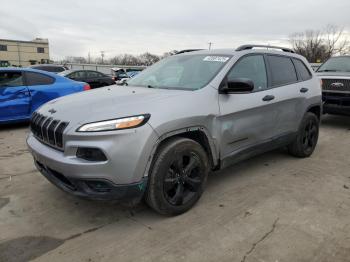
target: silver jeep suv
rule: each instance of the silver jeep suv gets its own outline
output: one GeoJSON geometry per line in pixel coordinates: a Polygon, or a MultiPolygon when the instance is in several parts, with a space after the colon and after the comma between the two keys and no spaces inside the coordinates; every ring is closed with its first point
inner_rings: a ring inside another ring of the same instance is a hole
{"type": "Polygon", "coordinates": [[[79,196],[102,200],[130,200],[134,203],[144,198],[151,207],[161,214],[174,215],[187,211],[197,202],[204,190],[209,171],[224,168],[231,164],[264,152],[282,147],[288,147],[289,152],[296,157],[309,157],[314,150],[317,142],[322,102],[320,82],[304,57],[294,54],[290,49],[267,46],[244,45],[235,50],[205,50],[181,53],[162,60],[128,81],[128,86],[113,86],[56,99],[46,104],[36,111],[31,120],[31,130],[27,142],[38,170],[51,182],[66,192],[79,196]]]}

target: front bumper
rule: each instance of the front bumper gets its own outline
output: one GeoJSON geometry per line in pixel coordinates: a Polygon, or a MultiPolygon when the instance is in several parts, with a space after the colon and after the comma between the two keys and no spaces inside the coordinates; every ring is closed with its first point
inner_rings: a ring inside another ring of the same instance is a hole
{"type": "Polygon", "coordinates": [[[33,156],[35,164],[39,171],[51,182],[63,190],[74,195],[95,199],[112,199],[116,200],[130,198],[139,198],[145,190],[147,178],[146,168],[148,164],[152,150],[158,138],[152,127],[147,124],[136,129],[123,130],[116,132],[112,132],[81,134],[74,133],[70,134],[65,134],[65,142],[63,152],[43,143],[37,139],[30,133],[27,139],[27,144],[29,149],[33,156]],[[105,155],[107,159],[104,161],[90,161],[77,157],[77,150],[84,147],[100,149],[105,155]],[[96,185],[102,185],[102,188],[95,188],[96,185]]]}
{"type": "Polygon", "coordinates": [[[53,184],[62,190],[70,194],[80,197],[88,199],[97,200],[113,200],[124,201],[139,202],[142,198],[146,188],[147,184],[147,177],[142,178],[140,182],[135,183],[126,185],[114,185],[111,181],[100,179],[80,179],[68,177],[50,168],[35,160],[35,165],[38,170],[53,184]]]}
{"type": "Polygon", "coordinates": [[[334,92],[328,92],[324,91],[323,94],[323,111],[324,113],[333,114],[350,115],[350,93],[334,92]]]}

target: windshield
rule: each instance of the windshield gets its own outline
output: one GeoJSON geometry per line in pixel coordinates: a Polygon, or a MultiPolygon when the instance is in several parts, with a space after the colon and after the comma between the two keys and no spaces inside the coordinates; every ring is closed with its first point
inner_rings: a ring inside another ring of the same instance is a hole
{"type": "Polygon", "coordinates": [[[128,85],[135,86],[142,86],[152,88],[179,89],[184,90],[194,90],[199,89],[208,84],[227,62],[232,57],[227,55],[175,55],[168,58],[164,59],[143,71],[130,80],[128,81],[128,85]]]}
{"type": "Polygon", "coordinates": [[[318,70],[317,72],[350,72],[350,56],[348,57],[335,57],[331,58],[324,63],[318,70]]]}

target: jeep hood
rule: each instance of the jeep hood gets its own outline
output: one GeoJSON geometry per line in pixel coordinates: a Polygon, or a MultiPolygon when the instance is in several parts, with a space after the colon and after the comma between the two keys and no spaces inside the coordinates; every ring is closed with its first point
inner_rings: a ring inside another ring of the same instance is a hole
{"type": "Polygon", "coordinates": [[[43,105],[38,111],[40,113],[47,116],[74,124],[81,124],[91,122],[124,117],[135,115],[150,113],[155,110],[154,105],[161,103],[166,106],[168,100],[176,96],[186,95],[192,91],[172,90],[140,87],[120,86],[109,86],[103,88],[95,89],[59,98],[51,101],[43,105]]]}

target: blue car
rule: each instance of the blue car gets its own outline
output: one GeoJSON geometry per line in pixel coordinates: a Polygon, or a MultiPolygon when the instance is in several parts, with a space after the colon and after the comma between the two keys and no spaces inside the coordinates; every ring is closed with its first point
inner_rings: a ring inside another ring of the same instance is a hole
{"type": "Polygon", "coordinates": [[[43,104],[55,98],[90,89],[88,84],[81,82],[77,82],[55,74],[39,70],[24,68],[0,68],[0,124],[28,121],[35,110],[43,104]]]}

